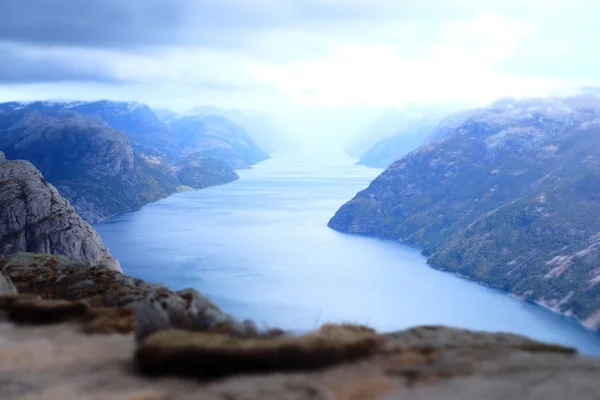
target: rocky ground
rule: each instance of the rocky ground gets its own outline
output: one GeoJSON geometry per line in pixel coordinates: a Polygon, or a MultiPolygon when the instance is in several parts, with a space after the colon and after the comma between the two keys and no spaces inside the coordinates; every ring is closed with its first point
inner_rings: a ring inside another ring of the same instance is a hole
{"type": "Polygon", "coordinates": [[[326,325],[316,332],[299,337],[280,331],[259,332],[250,322],[238,323],[200,294],[192,290],[173,292],[163,286],[149,284],[104,268],[81,270],[64,257],[19,253],[0,260],[0,346],[0,398],[5,399],[275,399],[334,399],[339,400],[386,399],[600,399],[600,360],[579,355],[569,348],[536,342],[516,335],[476,332],[437,326],[420,327],[390,334],[379,334],[366,327],[346,325],[326,325]]]}

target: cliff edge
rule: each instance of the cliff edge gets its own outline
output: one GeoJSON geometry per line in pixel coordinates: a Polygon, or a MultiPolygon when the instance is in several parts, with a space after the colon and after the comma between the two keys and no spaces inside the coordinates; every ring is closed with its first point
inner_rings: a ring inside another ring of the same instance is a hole
{"type": "Polygon", "coordinates": [[[0,152],[0,255],[24,251],[63,255],[82,263],[103,266],[121,272],[121,265],[113,257],[93,228],[79,216],[67,200],[62,197],[54,186],[47,182],[40,172],[28,161],[14,161],[6,160],[4,153],[0,152]]]}

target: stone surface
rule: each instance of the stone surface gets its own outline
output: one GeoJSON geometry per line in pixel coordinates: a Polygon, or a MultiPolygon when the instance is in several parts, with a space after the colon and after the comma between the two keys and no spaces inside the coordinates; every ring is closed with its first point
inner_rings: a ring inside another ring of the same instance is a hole
{"type": "Polygon", "coordinates": [[[371,357],[358,362],[346,363],[321,370],[304,372],[237,375],[225,379],[200,381],[175,378],[146,378],[137,373],[132,361],[136,346],[134,335],[83,335],[76,325],[62,324],[42,327],[14,325],[2,322],[0,317],[0,398],[10,400],[87,398],[92,399],[247,400],[284,399],[307,400],[356,400],[425,399],[429,400],[520,399],[560,400],[567,399],[590,400],[600,398],[600,360],[551,350],[531,352],[522,347],[532,341],[519,336],[468,331],[442,327],[423,327],[383,336],[388,344],[371,357]]]}
{"type": "Polygon", "coordinates": [[[69,202],[60,195],[54,186],[45,180],[40,171],[27,161],[5,161],[0,164],[0,255],[26,251],[60,254],[82,263],[98,265],[102,264],[108,268],[121,271],[120,264],[111,255],[99,236],[87,222],[80,218],[69,202]]]}
{"type": "Polygon", "coordinates": [[[236,321],[217,307],[214,303],[193,289],[186,289],[178,292],[172,291],[163,285],[146,283],[142,280],[133,278],[113,270],[101,267],[90,267],[64,257],[44,254],[16,253],[0,259],[0,268],[12,281],[21,293],[34,293],[45,299],[54,300],[58,299],[79,302],[84,301],[92,307],[128,307],[138,316],[137,337],[141,339],[159,330],[174,328],[205,331],[213,331],[218,330],[242,336],[250,335],[255,327],[236,321]]]}
{"type": "Polygon", "coordinates": [[[10,279],[4,275],[4,274],[0,269],[0,295],[10,295],[17,294],[17,290],[16,288],[10,279]]]}
{"type": "Polygon", "coordinates": [[[383,335],[366,327],[350,325],[325,325],[318,332],[296,337],[282,331],[258,332],[251,322],[235,322],[206,297],[191,289],[174,292],[161,285],[152,285],[105,268],[89,267],[60,256],[20,253],[1,259],[0,267],[23,294],[0,295],[0,399],[205,399],[210,400],[253,399],[321,399],[325,400],[452,399],[600,399],[600,360],[581,356],[572,349],[535,341],[513,334],[476,332],[439,326],[425,326],[383,335]],[[182,379],[168,376],[193,376],[200,379],[182,379]],[[142,372],[154,374],[152,379],[142,376],[142,372]]]}

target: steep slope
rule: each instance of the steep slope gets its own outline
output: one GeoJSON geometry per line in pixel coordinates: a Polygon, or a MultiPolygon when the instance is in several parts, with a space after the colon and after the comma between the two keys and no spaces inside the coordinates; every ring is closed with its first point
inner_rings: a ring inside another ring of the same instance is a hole
{"type": "Polygon", "coordinates": [[[45,177],[57,187],[86,221],[95,222],[121,212],[138,209],[145,204],[166,196],[170,193],[160,186],[153,177],[144,171],[143,162],[133,151],[127,138],[98,119],[70,111],[24,111],[4,115],[0,114],[0,149],[4,151],[9,158],[28,160],[41,170],[45,177]]]}
{"type": "Polygon", "coordinates": [[[388,110],[365,131],[361,135],[357,143],[349,149],[348,154],[360,158],[357,164],[379,168],[385,168],[408,153],[424,144],[438,124],[448,113],[434,108],[429,109],[412,106],[402,110],[388,110]]]}
{"type": "Polygon", "coordinates": [[[213,115],[206,116],[202,115],[184,115],[171,120],[168,125],[171,130],[177,138],[179,147],[185,155],[195,153],[216,158],[223,161],[234,168],[247,168],[258,162],[268,159],[268,155],[259,148],[252,140],[246,131],[240,126],[222,117],[213,115]]]}
{"type": "MultiPolygon", "coordinates": [[[[144,205],[164,197],[174,192],[182,185],[177,176],[179,167],[167,164],[158,158],[143,157],[134,152],[127,137],[109,126],[97,117],[70,111],[42,111],[26,109],[0,112],[0,148],[11,158],[25,159],[32,162],[58,189],[73,205],[83,218],[90,222],[95,222],[119,213],[138,209],[144,205]]],[[[237,178],[232,170],[216,161],[208,166],[203,176],[198,176],[198,181],[188,180],[185,185],[195,188],[202,188],[212,184],[225,183],[237,178]]]]}
{"type": "Polygon", "coordinates": [[[347,149],[347,153],[353,157],[359,157],[370,148],[379,142],[392,136],[399,130],[402,129],[404,122],[406,118],[400,110],[394,109],[389,109],[381,114],[381,116],[374,121],[360,133],[358,138],[354,144],[347,149]]]}
{"type": "Polygon", "coordinates": [[[600,308],[600,252],[600,227],[597,218],[600,213],[600,170],[598,165],[593,165],[579,177],[542,187],[533,194],[525,196],[480,217],[466,229],[460,231],[444,244],[429,258],[431,264],[485,282],[490,285],[512,292],[525,299],[533,301],[563,313],[585,318],[584,323],[591,327],[598,327],[598,314],[593,313],[600,308]]]}
{"type": "Polygon", "coordinates": [[[40,172],[28,161],[6,161],[4,154],[0,151],[0,255],[24,251],[65,255],[77,261],[94,265],[101,264],[120,272],[120,265],[111,255],[96,232],[84,221],[79,217],[68,201],[61,197],[56,188],[46,181],[40,172]]]}
{"type": "Polygon", "coordinates": [[[589,320],[600,307],[593,279],[599,274],[594,270],[600,259],[593,250],[596,236],[600,229],[600,221],[591,217],[597,210],[596,197],[600,192],[596,182],[600,157],[600,109],[593,103],[572,99],[559,99],[504,103],[460,115],[457,124],[448,129],[440,139],[409,154],[392,165],[367,188],[340,209],[329,223],[330,227],[343,231],[382,236],[422,246],[431,263],[438,268],[455,271],[484,283],[501,288],[588,320],[588,326],[600,327],[600,321],[589,320]]]}
{"type": "Polygon", "coordinates": [[[430,117],[418,120],[398,131],[391,137],[380,141],[363,153],[360,157],[358,164],[378,168],[386,168],[394,162],[410,152],[425,144],[428,137],[434,129],[439,121],[439,118],[432,116],[430,117]]]}
{"type": "Polygon", "coordinates": [[[174,157],[176,150],[176,139],[165,124],[161,122],[147,105],[135,102],[117,102],[104,100],[94,102],[84,103],[71,109],[75,111],[86,114],[96,115],[113,128],[124,133],[131,141],[134,149],[138,152],[152,154],[165,154],[174,157]]]}

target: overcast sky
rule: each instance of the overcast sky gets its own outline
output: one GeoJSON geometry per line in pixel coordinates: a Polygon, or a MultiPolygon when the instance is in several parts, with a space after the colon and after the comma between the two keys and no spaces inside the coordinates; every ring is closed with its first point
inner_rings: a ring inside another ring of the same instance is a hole
{"type": "Polygon", "coordinates": [[[318,132],[346,130],[373,117],[382,108],[410,103],[431,104],[450,102],[486,103],[498,97],[543,95],[562,87],[599,84],[600,58],[597,43],[600,32],[600,0],[192,0],[0,0],[0,100],[51,98],[140,100],[151,105],[181,110],[208,103],[224,107],[263,109],[286,115],[300,129],[318,132]],[[346,114],[345,125],[339,118],[346,114]]]}

